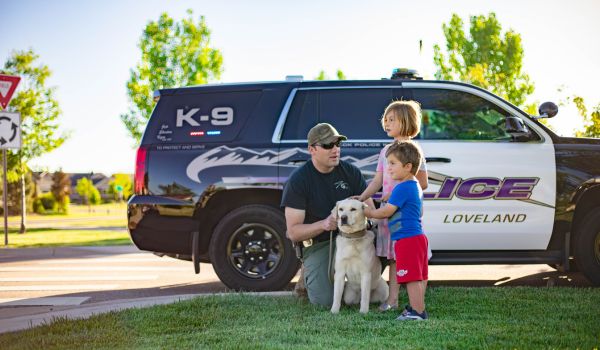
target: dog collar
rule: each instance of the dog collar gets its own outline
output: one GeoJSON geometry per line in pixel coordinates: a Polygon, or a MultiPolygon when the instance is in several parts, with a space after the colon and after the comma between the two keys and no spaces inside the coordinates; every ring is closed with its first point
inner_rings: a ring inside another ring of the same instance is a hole
{"type": "Polygon", "coordinates": [[[340,230],[338,234],[345,238],[352,239],[356,239],[361,238],[365,235],[367,230],[365,229],[363,229],[361,230],[349,233],[343,232],[340,230]]]}

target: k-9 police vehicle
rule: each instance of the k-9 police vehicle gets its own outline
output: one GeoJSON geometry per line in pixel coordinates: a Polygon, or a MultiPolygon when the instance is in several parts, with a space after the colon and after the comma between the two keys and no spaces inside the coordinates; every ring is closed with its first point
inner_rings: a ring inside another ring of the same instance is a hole
{"type": "MultiPolygon", "coordinates": [[[[600,285],[600,139],[560,138],[535,119],[510,103],[480,88],[463,83],[415,79],[410,73],[399,70],[391,79],[363,81],[303,81],[297,77],[278,82],[209,85],[161,90],[154,95],[158,100],[137,153],[134,194],[128,203],[128,227],[132,240],[140,249],[191,261],[197,273],[201,262],[211,262],[221,280],[230,288],[244,290],[275,290],[285,287],[297,271],[299,264],[290,241],[286,238],[284,217],[280,202],[283,185],[296,167],[309,159],[306,140],[307,131],[318,122],[329,122],[349,139],[342,144],[342,158],[358,166],[369,180],[374,175],[379,151],[389,141],[379,122],[383,110],[393,100],[416,100],[423,106],[422,128],[417,138],[426,156],[430,186],[426,191],[423,223],[433,251],[432,264],[546,263],[566,269],[578,267],[595,285],[600,285]]],[[[547,103],[540,106],[540,116],[552,117],[558,112],[555,104],[547,103]]]]}

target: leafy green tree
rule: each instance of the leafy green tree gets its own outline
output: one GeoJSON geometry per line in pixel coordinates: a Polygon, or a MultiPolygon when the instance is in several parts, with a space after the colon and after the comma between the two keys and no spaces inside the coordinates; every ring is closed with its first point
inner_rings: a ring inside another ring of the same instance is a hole
{"type": "Polygon", "coordinates": [[[115,200],[128,199],[133,193],[133,186],[131,176],[127,174],[113,174],[113,180],[109,181],[109,186],[107,192],[113,195],[115,200]],[[119,192],[119,188],[121,189],[119,192]]]}
{"type": "Polygon", "coordinates": [[[76,185],[76,189],[77,193],[81,196],[84,204],[92,205],[93,204],[100,204],[100,194],[97,188],[95,187],[90,179],[84,177],[78,180],[76,185]]]}
{"type": "Polygon", "coordinates": [[[37,62],[40,57],[31,49],[26,51],[16,51],[11,54],[0,71],[4,74],[20,76],[21,80],[16,92],[6,110],[12,112],[18,112],[21,116],[21,149],[7,151],[7,178],[9,182],[21,181],[21,203],[22,207],[21,228],[20,233],[25,232],[26,184],[25,175],[29,170],[27,165],[29,161],[53,150],[61,146],[68,135],[58,135],[58,119],[61,113],[58,102],[54,97],[55,88],[46,86],[47,79],[52,75],[48,66],[37,62]]]}
{"type": "Polygon", "coordinates": [[[584,121],[584,126],[583,130],[576,131],[576,137],[591,137],[600,138],[600,102],[593,108],[592,112],[588,114],[588,110],[586,106],[585,102],[583,98],[579,96],[573,96],[573,102],[577,108],[579,113],[582,117],[584,121]]]}
{"type": "MultiPolygon", "coordinates": [[[[330,80],[329,76],[326,74],[324,70],[321,70],[315,80],[319,80],[321,81],[326,80],[330,80]]],[[[345,75],[342,70],[338,69],[336,72],[336,76],[338,80],[345,80],[347,79],[345,75]]]]}
{"type": "MultiPolygon", "coordinates": [[[[489,90],[515,104],[519,106],[524,106],[526,99],[534,90],[534,85],[530,80],[529,76],[522,71],[522,63],[524,52],[521,42],[521,35],[510,29],[502,34],[502,28],[494,13],[487,15],[471,16],[469,35],[465,33],[462,19],[457,14],[453,14],[449,23],[444,23],[442,27],[446,40],[446,49],[444,53],[438,44],[434,45],[434,62],[437,67],[436,78],[447,80],[456,80],[470,83],[489,90]]],[[[528,110],[533,110],[529,106],[528,110]]]]}
{"type": "Polygon", "coordinates": [[[27,169],[27,162],[61,146],[68,135],[58,135],[58,119],[61,113],[58,101],[54,99],[55,88],[46,86],[47,79],[51,76],[51,71],[47,65],[37,63],[39,56],[30,49],[26,51],[17,51],[5,62],[2,74],[21,76],[21,81],[6,111],[21,113],[22,148],[17,151],[9,150],[8,164],[8,179],[15,182],[27,169]]]}
{"type": "MultiPolygon", "coordinates": [[[[33,202],[35,194],[35,186],[33,181],[31,172],[26,172],[23,177],[25,181],[25,186],[23,187],[21,181],[9,182],[7,184],[7,201],[8,213],[11,215],[23,215],[23,209],[27,212],[32,212],[33,208],[33,202]],[[25,190],[25,206],[22,205],[23,201],[23,190],[25,190]]],[[[1,175],[0,173],[0,199],[2,194],[1,175]]],[[[0,166],[0,171],[1,173],[1,164],[0,166]]]]}
{"type": "Polygon", "coordinates": [[[146,25],[139,43],[141,51],[141,61],[130,72],[130,78],[127,84],[127,91],[131,102],[129,112],[120,116],[123,123],[132,137],[139,142],[144,128],[150,116],[154,106],[153,93],[156,89],[183,86],[205,84],[213,80],[219,79],[222,72],[223,59],[220,51],[211,47],[210,38],[211,33],[202,15],[197,22],[193,19],[193,10],[187,10],[188,17],[179,22],[174,21],[167,13],[163,13],[157,21],[151,21],[146,25]]]}
{"type": "Polygon", "coordinates": [[[51,192],[55,199],[56,199],[58,212],[62,213],[67,214],[70,202],[69,196],[71,191],[71,180],[69,176],[61,170],[60,170],[53,173],[52,178],[51,192]]]}

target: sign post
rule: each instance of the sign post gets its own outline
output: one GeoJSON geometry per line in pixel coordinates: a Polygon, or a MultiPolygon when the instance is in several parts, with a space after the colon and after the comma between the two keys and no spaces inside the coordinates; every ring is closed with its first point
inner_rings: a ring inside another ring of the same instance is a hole
{"type": "Polygon", "coordinates": [[[119,201],[122,202],[123,198],[123,186],[119,185],[116,185],[115,188],[118,193],[119,201]]]}
{"type": "MultiPolygon", "coordinates": [[[[8,246],[8,217],[7,194],[7,149],[21,149],[21,141],[20,114],[0,111],[0,149],[2,149],[3,163],[3,199],[4,223],[5,245],[8,246]]],[[[0,75],[0,104],[4,110],[10,101],[15,90],[21,78],[17,76],[0,75]]]]}

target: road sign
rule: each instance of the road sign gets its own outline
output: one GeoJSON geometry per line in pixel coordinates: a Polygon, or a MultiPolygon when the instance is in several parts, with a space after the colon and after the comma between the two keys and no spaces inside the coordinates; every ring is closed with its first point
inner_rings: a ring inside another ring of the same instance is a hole
{"type": "Polygon", "coordinates": [[[0,112],[0,149],[21,149],[21,137],[20,118],[20,114],[18,113],[0,112]]]}
{"type": "Polygon", "coordinates": [[[10,101],[15,90],[21,78],[17,76],[13,76],[5,75],[0,74],[0,104],[4,110],[10,101]]]}

